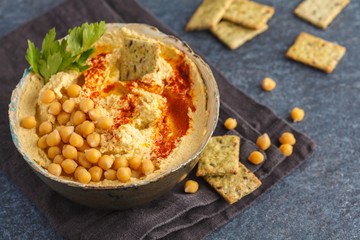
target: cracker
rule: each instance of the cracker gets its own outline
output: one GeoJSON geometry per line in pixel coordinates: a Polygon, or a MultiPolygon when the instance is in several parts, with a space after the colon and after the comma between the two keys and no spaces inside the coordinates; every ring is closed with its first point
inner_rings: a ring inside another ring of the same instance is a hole
{"type": "Polygon", "coordinates": [[[263,28],[257,29],[252,29],[246,28],[236,24],[227,21],[223,21],[211,28],[211,32],[216,36],[225,44],[231,49],[235,49],[239,47],[245,43],[246,41],[250,40],[261,33],[267,30],[269,26],[265,25],[261,27],[263,28]]]}
{"type": "Polygon", "coordinates": [[[123,81],[138,79],[142,78],[145,74],[152,73],[158,71],[159,57],[160,51],[160,47],[158,43],[154,41],[147,41],[140,39],[129,38],[125,37],[124,40],[124,47],[121,52],[120,73],[120,79],[123,81]]]}
{"type": "Polygon", "coordinates": [[[204,0],[200,6],[197,9],[189,21],[185,29],[186,31],[201,30],[209,29],[210,27],[214,26],[220,21],[226,10],[230,5],[233,0],[204,0]]]}
{"type": "Polygon", "coordinates": [[[316,26],[325,30],[327,27],[335,18],[349,2],[349,0],[305,0],[294,10],[294,14],[306,21],[307,21],[316,26]]]}
{"type": "Polygon", "coordinates": [[[215,176],[224,175],[228,173],[237,173],[238,171],[239,153],[240,139],[238,136],[228,135],[222,136],[212,137],[206,147],[199,156],[199,163],[196,175],[199,176],[204,176],[208,175],[211,176],[215,176]]]}
{"type": "Polygon", "coordinates": [[[273,15],[275,11],[274,8],[269,6],[250,1],[239,0],[235,0],[226,11],[223,18],[227,20],[241,25],[245,27],[254,29],[258,29],[262,28],[273,15]]]}
{"type": "Polygon", "coordinates": [[[229,174],[222,176],[218,176],[214,177],[210,176],[204,176],[205,180],[227,201],[231,204],[235,203],[243,197],[251,193],[257,189],[261,184],[260,180],[242,164],[239,161],[239,170],[237,174],[229,174]]]}
{"type": "Polygon", "coordinates": [[[335,68],[340,60],[346,52],[346,48],[344,47],[311,35],[306,33],[300,33],[294,44],[290,47],[286,54],[286,58],[287,57],[322,70],[330,74],[335,68]]]}

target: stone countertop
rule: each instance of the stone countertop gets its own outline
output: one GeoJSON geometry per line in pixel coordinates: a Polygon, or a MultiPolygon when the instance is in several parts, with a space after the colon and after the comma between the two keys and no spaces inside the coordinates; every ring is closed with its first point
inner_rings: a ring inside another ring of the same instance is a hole
{"type": "MultiPolygon", "coordinates": [[[[207,31],[185,33],[184,27],[201,0],[175,0],[171,1],[159,0],[138,0],[142,4],[164,23],[171,28],[194,49],[200,52],[238,87],[258,101],[272,108],[278,116],[288,120],[290,111],[294,107],[304,108],[306,115],[304,121],[293,125],[297,129],[311,136],[318,146],[315,154],[246,210],[223,226],[213,232],[206,239],[360,239],[360,146],[358,142],[360,138],[360,16],[360,1],[352,1],[326,30],[321,30],[294,16],[292,12],[301,0],[288,1],[278,0],[257,0],[258,2],[273,6],[276,10],[275,14],[269,22],[269,30],[232,52],[207,31]],[[347,48],[347,53],[333,73],[328,74],[285,58],[285,54],[299,33],[303,31],[340,44],[347,48]],[[271,93],[262,91],[260,85],[264,77],[272,77],[277,83],[276,89],[271,93]]],[[[62,239],[45,218],[12,182],[0,170],[0,235],[0,239],[62,239]]],[[[64,0],[0,0],[0,37],[10,32],[20,25],[62,2],[64,0]]]]}

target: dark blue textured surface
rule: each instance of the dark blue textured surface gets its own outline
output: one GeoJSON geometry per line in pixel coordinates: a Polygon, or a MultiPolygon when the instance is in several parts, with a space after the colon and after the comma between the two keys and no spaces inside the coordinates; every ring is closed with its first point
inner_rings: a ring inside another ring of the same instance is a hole
{"type": "MultiPolygon", "coordinates": [[[[360,239],[360,147],[358,139],[360,139],[360,42],[360,1],[353,0],[325,31],[318,29],[294,16],[292,12],[301,0],[286,1],[278,0],[258,0],[260,2],[275,6],[276,13],[269,23],[268,31],[234,51],[229,50],[207,31],[201,32],[184,33],[184,26],[201,0],[156,0],[150,1],[138,0],[164,23],[172,29],[193,48],[204,54],[210,62],[216,66],[234,83],[252,97],[270,107],[281,117],[287,119],[292,108],[296,106],[303,108],[306,113],[305,121],[294,125],[297,129],[306,133],[314,139],[318,147],[314,155],[307,161],[246,210],[224,226],[215,231],[206,239],[360,239]],[[331,41],[337,42],[347,48],[347,53],[335,71],[330,75],[284,58],[285,52],[302,30],[331,41]],[[263,92],[260,87],[263,77],[272,77],[279,84],[272,93],[263,92]]],[[[12,182],[0,171],[0,239],[61,239],[61,237],[12,182]]],[[[0,0],[0,36],[7,34],[21,24],[46,11],[63,0],[0,0]]]]}

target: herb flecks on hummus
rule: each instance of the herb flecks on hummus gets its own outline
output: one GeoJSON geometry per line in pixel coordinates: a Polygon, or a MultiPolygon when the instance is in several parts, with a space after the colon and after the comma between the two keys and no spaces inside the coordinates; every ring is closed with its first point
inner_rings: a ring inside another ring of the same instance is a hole
{"type": "MultiPolygon", "coordinates": [[[[83,72],[67,70],[54,74],[46,85],[42,87],[38,94],[24,95],[20,101],[24,102],[24,107],[32,108],[38,123],[46,121],[51,123],[53,132],[58,130],[62,140],[49,151],[50,146],[43,147],[44,136],[39,134],[39,127],[32,129],[22,129],[24,137],[27,133],[28,150],[37,163],[62,177],[97,185],[115,185],[140,181],[154,177],[188,159],[197,149],[206,130],[205,128],[208,115],[206,108],[206,91],[200,74],[196,66],[186,54],[173,46],[138,33],[125,27],[109,28],[95,44],[95,50],[86,63],[90,68],[83,72]],[[56,94],[56,99],[50,103],[45,103],[38,97],[49,90],[56,94]],[[59,101],[62,107],[61,113],[54,115],[49,112],[49,105],[59,101]],[[76,97],[69,95],[69,87],[79,85],[82,89],[76,97]],[[63,171],[59,173],[55,162],[60,162],[63,171]],[[66,132],[71,134],[72,141],[68,140],[66,132]],[[59,160],[63,158],[69,158],[64,164],[59,160]],[[71,157],[76,151],[78,157],[71,157]],[[125,72],[126,79],[121,79],[125,72]],[[57,157],[58,147],[60,152],[57,157]]],[[[37,77],[34,73],[28,76],[29,84],[38,84],[32,80],[37,77]]],[[[26,115],[24,109],[19,109],[19,119],[26,115]]],[[[47,135],[58,136],[56,132],[47,135]]]]}

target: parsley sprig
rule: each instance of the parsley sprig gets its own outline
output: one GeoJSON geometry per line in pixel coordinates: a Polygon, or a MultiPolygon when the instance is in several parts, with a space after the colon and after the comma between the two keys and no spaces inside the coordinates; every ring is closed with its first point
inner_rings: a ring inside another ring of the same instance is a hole
{"type": "Polygon", "coordinates": [[[46,35],[42,43],[42,47],[41,51],[35,47],[34,43],[28,40],[28,46],[26,58],[33,70],[35,72],[42,76],[44,80],[44,84],[47,83],[52,75],[65,69],[65,68],[75,70],[81,72],[91,67],[90,65],[85,65],[86,61],[96,49],[92,46],[104,33],[106,28],[105,25],[105,20],[98,23],[90,23],[92,24],[85,23],[80,27],[76,27],[69,30],[68,38],[64,39],[60,42],[56,40],[56,35],[55,28],[51,29],[46,35]]]}

